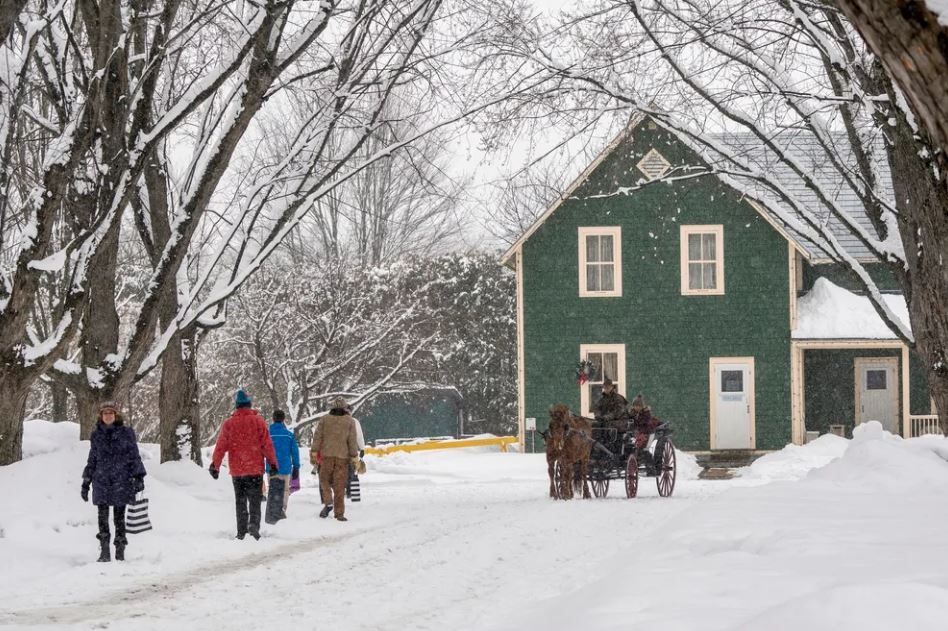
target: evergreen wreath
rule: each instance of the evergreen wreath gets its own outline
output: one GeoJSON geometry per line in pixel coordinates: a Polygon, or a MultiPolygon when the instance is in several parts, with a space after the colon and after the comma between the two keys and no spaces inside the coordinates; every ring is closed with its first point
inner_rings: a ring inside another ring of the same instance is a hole
{"type": "Polygon", "coordinates": [[[580,360],[576,366],[575,377],[579,385],[585,385],[596,371],[596,368],[594,363],[588,360],[580,360]]]}

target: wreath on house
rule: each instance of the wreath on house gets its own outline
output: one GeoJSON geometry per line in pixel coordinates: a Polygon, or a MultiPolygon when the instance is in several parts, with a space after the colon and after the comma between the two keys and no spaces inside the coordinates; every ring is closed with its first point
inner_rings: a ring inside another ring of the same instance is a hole
{"type": "Polygon", "coordinates": [[[576,380],[579,385],[584,385],[591,379],[592,375],[597,371],[594,363],[588,360],[581,360],[576,364],[575,376],[576,380]]]}

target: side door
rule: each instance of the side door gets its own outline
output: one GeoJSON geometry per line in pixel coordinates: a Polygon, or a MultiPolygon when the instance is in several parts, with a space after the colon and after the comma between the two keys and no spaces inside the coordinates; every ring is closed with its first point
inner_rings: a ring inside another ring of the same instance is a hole
{"type": "Polygon", "coordinates": [[[754,358],[711,358],[710,363],[710,411],[711,449],[754,449],[756,440],[755,433],[755,407],[754,358]]]}
{"type": "Polygon", "coordinates": [[[893,356],[883,358],[855,358],[856,395],[855,408],[857,424],[872,420],[879,421],[887,431],[899,435],[898,400],[898,359],[893,356]]]}

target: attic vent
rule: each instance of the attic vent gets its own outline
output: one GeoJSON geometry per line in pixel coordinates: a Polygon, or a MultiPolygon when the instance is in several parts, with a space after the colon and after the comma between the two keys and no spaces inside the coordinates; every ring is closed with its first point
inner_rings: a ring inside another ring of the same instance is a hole
{"type": "Polygon", "coordinates": [[[670,163],[657,151],[653,148],[647,153],[637,165],[637,167],[649,180],[653,180],[662,177],[671,167],[670,163]]]}

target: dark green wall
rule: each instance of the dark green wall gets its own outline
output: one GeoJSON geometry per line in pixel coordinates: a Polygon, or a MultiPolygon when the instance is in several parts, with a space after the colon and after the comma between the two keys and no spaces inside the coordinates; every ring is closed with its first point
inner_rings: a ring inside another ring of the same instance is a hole
{"type": "MultiPolygon", "coordinates": [[[[839,349],[804,350],[806,429],[811,431],[828,432],[830,424],[842,423],[847,425],[847,435],[850,435],[855,418],[855,372],[854,360],[859,357],[894,357],[899,359],[899,412],[901,416],[901,396],[902,380],[901,351],[897,349],[869,349],[861,350],[839,349]]],[[[929,414],[930,404],[927,384],[921,363],[915,353],[910,353],[910,414],[929,414]]]]}
{"type": "MultiPolygon", "coordinates": [[[[817,278],[825,277],[838,286],[857,293],[863,293],[863,289],[853,276],[853,273],[843,266],[838,264],[825,264],[811,265],[804,260],[803,273],[803,294],[811,289],[817,278]]],[[[881,291],[901,291],[901,287],[887,266],[881,263],[869,263],[864,265],[865,269],[881,291]]]]}
{"type": "Polygon", "coordinates": [[[696,164],[700,161],[668,134],[640,127],[631,139],[625,140],[523,245],[526,415],[538,418],[538,428],[546,428],[549,406],[561,402],[578,411],[581,393],[573,378],[581,344],[626,343],[626,395],[644,392],[656,415],[675,424],[677,444],[688,449],[709,448],[709,357],[754,356],[756,361],[756,419],[757,448],[778,450],[791,440],[789,369],[788,243],[731,189],[712,176],[678,182],[650,184],[628,195],[593,198],[636,183],[643,176],[634,166],[653,145],[673,164],[696,164]],[[619,298],[578,298],[578,226],[622,226],[623,296],[619,298]],[[725,296],[682,296],[680,292],[680,224],[724,224],[725,296]]]}
{"type": "Polygon", "coordinates": [[[360,421],[366,441],[370,442],[380,438],[407,438],[429,436],[455,436],[458,429],[458,407],[454,398],[440,393],[428,395],[380,395],[356,414],[360,421]]]}

